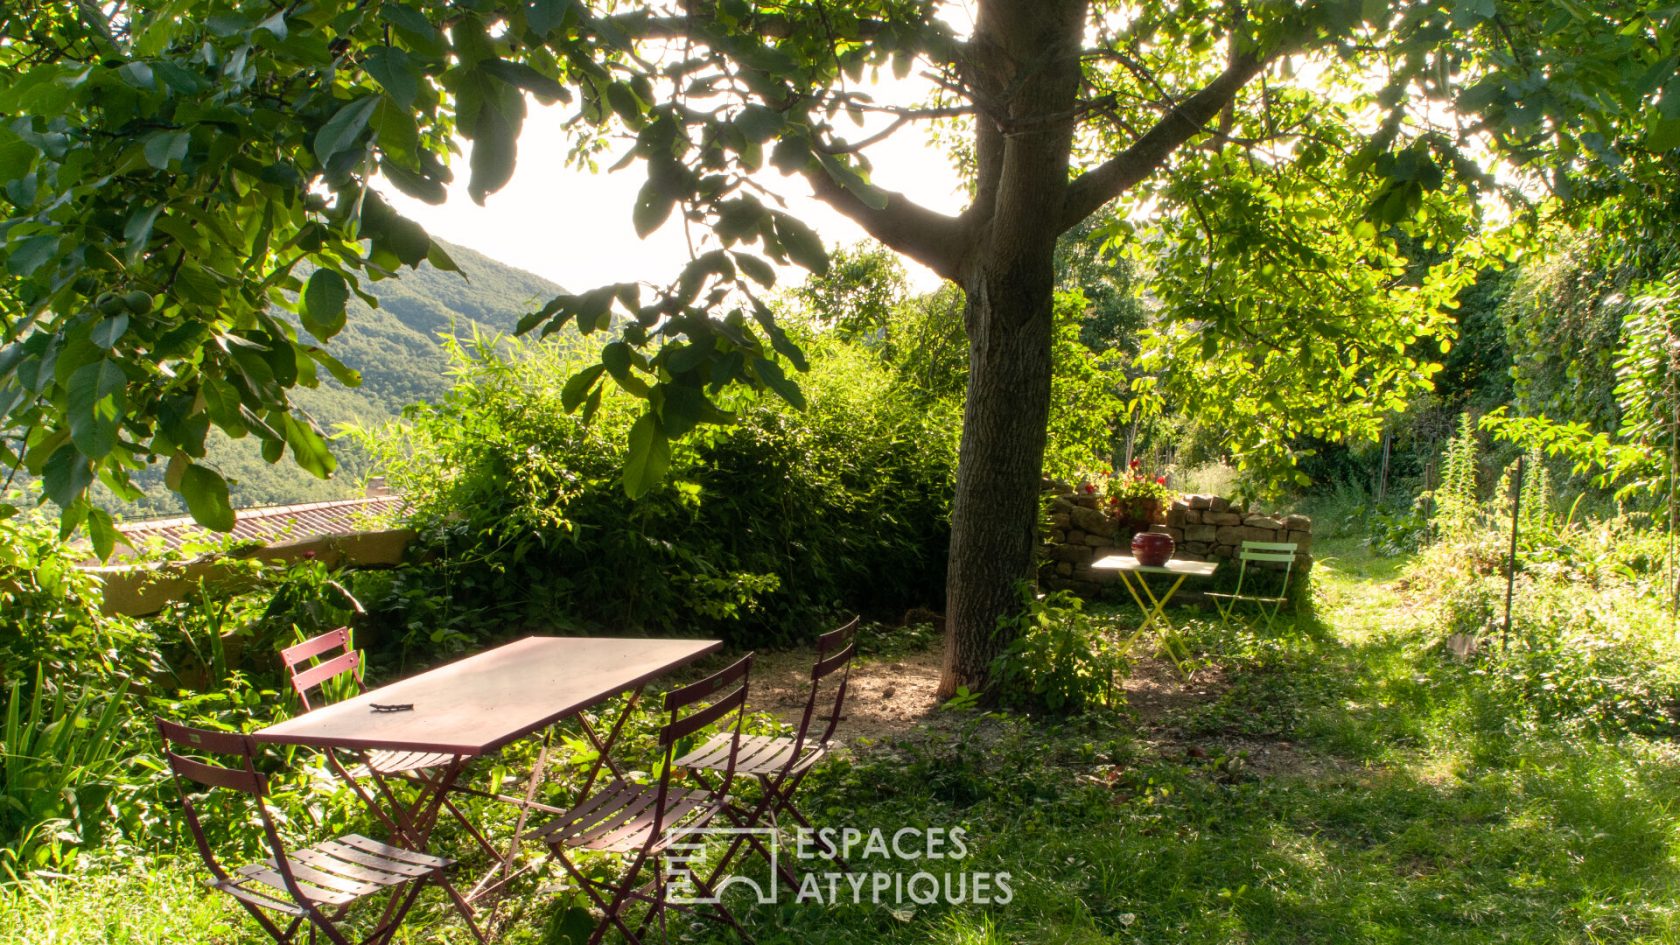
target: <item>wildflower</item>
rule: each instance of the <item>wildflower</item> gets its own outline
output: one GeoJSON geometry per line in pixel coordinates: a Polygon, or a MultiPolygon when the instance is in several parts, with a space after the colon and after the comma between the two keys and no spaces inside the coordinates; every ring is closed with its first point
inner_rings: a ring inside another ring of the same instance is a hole
{"type": "Polygon", "coordinates": [[[1141,460],[1137,459],[1132,459],[1129,465],[1131,469],[1135,470],[1141,468],[1141,460]]]}
{"type": "Polygon", "coordinates": [[[1164,476],[1156,476],[1155,480],[1157,484],[1166,485],[1166,480],[1164,476]]]}

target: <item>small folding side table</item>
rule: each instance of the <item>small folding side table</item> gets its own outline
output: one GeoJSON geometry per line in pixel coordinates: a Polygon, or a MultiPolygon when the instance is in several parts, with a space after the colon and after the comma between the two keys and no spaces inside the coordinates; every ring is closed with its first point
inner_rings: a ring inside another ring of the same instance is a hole
{"type": "Polygon", "coordinates": [[[1092,570],[1115,571],[1144,616],[1143,621],[1125,642],[1128,650],[1150,628],[1159,626],[1161,649],[1185,678],[1190,676],[1191,653],[1164,609],[1187,578],[1209,578],[1216,572],[1216,563],[1171,559],[1161,566],[1144,565],[1131,555],[1115,554],[1093,561],[1092,570]],[[1172,578],[1164,593],[1157,596],[1146,581],[1145,575],[1166,575],[1172,578]]]}

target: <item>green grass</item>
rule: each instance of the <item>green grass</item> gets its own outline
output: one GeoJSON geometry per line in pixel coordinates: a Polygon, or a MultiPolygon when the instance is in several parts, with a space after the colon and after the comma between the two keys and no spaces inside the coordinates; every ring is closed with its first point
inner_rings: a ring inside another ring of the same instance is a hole
{"type": "MultiPolygon", "coordinates": [[[[1349,541],[1320,548],[1312,605],[1292,627],[1261,634],[1195,621],[1186,636],[1211,666],[1214,694],[1145,721],[1126,711],[1063,721],[948,713],[916,733],[825,764],[806,787],[803,804],[820,824],[864,828],[963,827],[972,855],[930,870],[1009,872],[1014,894],[1007,906],[744,904],[737,909],[759,943],[1249,942],[1260,943],[1678,942],[1680,753],[1666,740],[1532,724],[1502,715],[1482,676],[1425,646],[1417,615],[1393,590],[1401,562],[1367,556],[1349,541]]],[[[194,888],[195,870],[179,866],[14,887],[0,895],[0,942],[235,942],[236,918],[227,905],[194,888]]],[[[534,898],[506,940],[537,943],[550,901],[534,898]]],[[[414,931],[409,941],[462,941],[459,927],[441,920],[414,931]]],[[[853,866],[907,875],[930,865],[854,857],[853,866]]],[[[710,927],[677,922],[673,941],[722,940],[710,927]]]]}

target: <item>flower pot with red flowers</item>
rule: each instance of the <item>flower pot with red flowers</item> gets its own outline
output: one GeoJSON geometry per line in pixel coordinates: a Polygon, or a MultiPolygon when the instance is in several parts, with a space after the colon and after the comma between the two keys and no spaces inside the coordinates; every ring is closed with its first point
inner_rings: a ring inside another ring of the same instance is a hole
{"type": "Polygon", "coordinates": [[[1164,476],[1149,474],[1142,470],[1140,461],[1133,460],[1126,471],[1109,479],[1107,489],[1110,512],[1120,529],[1130,532],[1144,532],[1154,525],[1164,523],[1166,509],[1173,496],[1164,476]]]}

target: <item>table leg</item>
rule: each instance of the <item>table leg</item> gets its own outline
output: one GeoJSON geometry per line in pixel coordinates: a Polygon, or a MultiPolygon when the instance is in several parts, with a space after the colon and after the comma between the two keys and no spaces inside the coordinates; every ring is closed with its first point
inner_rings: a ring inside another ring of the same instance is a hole
{"type": "Polygon", "coordinates": [[[1118,572],[1122,581],[1143,615],[1143,620],[1139,626],[1125,642],[1127,650],[1150,628],[1158,624],[1161,628],[1161,651],[1173,661],[1175,667],[1184,678],[1188,679],[1193,674],[1187,668],[1190,662],[1188,649],[1165,611],[1166,606],[1186,579],[1186,575],[1179,575],[1162,595],[1157,597],[1151,589],[1142,574],[1132,575],[1123,570],[1118,572]],[[1174,643],[1178,648],[1178,654],[1173,651],[1174,643]],[[1134,576],[1136,580],[1136,586],[1132,585],[1134,576]]]}
{"type": "Polygon", "coordinates": [[[611,728],[605,740],[600,739],[583,714],[578,715],[579,724],[586,737],[597,750],[597,757],[578,795],[587,797],[603,764],[620,780],[625,779],[625,773],[620,770],[611,756],[610,749],[615,744],[625,722],[631,715],[645,687],[638,687],[631,691],[623,709],[611,728]]]}
{"type": "MultiPolygon", "coordinates": [[[[497,866],[478,882],[466,897],[468,901],[476,901],[500,890],[521,873],[514,865],[531,809],[540,809],[555,813],[564,811],[535,802],[535,796],[546,775],[547,760],[552,744],[552,730],[544,733],[543,742],[522,798],[510,798],[519,808],[516,824],[506,852],[499,857],[497,866]]],[[[576,717],[585,736],[597,751],[597,756],[578,795],[585,798],[604,765],[616,778],[624,779],[626,775],[611,757],[611,750],[642,694],[644,687],[638,687],[631,691],[623,709],[609,730],[605,739],[601,738],[581,713],[576,717]]]]}

